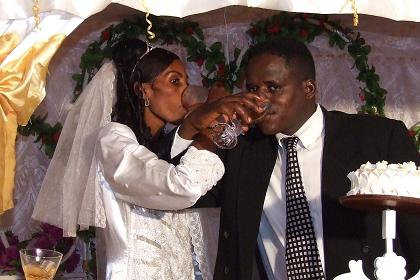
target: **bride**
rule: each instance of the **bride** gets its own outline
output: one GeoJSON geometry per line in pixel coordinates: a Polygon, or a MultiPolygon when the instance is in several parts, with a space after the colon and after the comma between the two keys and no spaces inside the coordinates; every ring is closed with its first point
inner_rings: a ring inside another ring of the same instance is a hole
{"type": "Polygon", "coordinates": [[[113,49],[113,61],[104,64],[83,92],[68,114],[57,148],[42,185],[33,214],[34,219],[61,227],[65,236],[75,236],[78,226],[83,229],[93,226],[102,228],[98,237],[106,246],[106,256],[98,254],[97,258],[106,257],[106,279],[195,279],[195,274],[199,273],[203,279],[212,279],[212,273],[208,266],[207,252],[203,243],[203,235],[199,213],[191,210],[181,210],[191,206],[219,180],[224,172],[223,164],[215,154],[205,148],[212,146],[205,141],[192,140],[202,131],[211,125],[221,113],[231,118],[236,114],[246,120],[245,107],[254,108],[252,102],[241,97],[225,102],[219,100],[195,110],[186,117],[186,109],[181,106],[181,96],[188,84],[188,79],[183,62],[173,53],[150,45],[137,39],[121,40],[113,49]],[[178,143],[190,139],[191,144],[176,166],[161,159],[176,155],[177,146],[160,145],[160,140],[166,138],[164,128],[166,123],[179,123],[184,120],[175,137],[178,143]],[[194,267],[194,259],[199,265],[194,267]]]}

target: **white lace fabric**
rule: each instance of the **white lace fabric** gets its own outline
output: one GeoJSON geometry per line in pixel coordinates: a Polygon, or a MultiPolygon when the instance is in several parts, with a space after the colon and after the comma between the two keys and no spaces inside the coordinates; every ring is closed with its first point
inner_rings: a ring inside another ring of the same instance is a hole
{"type": "MultiPolygon", "coordinates": [[[[187,225],[188,225],[190,235],[193,248],[203,280],[209,279],[209,280],[213,278],[213,271],[211,268],[212,259],[209,253],[210,248],[205,245],[207,245],[204,241],[204,237],[202,223],[203,222],[200,215],[201,209],[196,209],[194,210],[186,210],[187,225]]],[[[215,261],[215,255],[214,258],[215,261]]]]}
{"type": "Polygon", "coordinates": [[[192,255],[191,250],[191,239],[189,230],[187,226],[188,214],[183,212],[171,212],[155,211],[142,208],[133,208],[130,216],[129,239],[128,279],[194,279],[194,272],[192,255]]]}
{"type": "Polygon", "coordinates": [[[206,191],[203,194],[212,188],[223,175],[225,170],[223,164],[217,155],[206,150],[199,150],[192,146],[190,146],[186,154],[181,158],[180,162],[180,166],[186,169],[186,173],[189,174],[194,188],[202,188],[206,191]]]}
{"type": "Polygon", "coordinates": [[[191,280],[195,279],[193,261],[193,252],[195,253],[196,259],[203,280],[212,279],[211,261],[208,249],[203,238],[203,232],[199,209],[190,210],[168,211],[149,209],[130,204],[115,197],[111,187],[99,172],[99,176],[102,177],[103,198],[107,219],[107,226],[104,230],[106,246],[106,279],[111,280],[130,279],[161,279],[176,280],[180,279],[191,280]]]}

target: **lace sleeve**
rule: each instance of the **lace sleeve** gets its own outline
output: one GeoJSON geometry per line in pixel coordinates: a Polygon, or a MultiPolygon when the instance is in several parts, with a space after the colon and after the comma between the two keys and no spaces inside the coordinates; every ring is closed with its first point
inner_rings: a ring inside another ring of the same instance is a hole
{"type": "Polygon", "coordinates": [[[177,166],[160,159],[152,152],[138,143],[132,130],[127,126],[117,123],[111,123],[100,132],[99,141],[98,158],[104,176],[109,183],[117,198],[142,207],[163,210],[174,210],[183,209],[191,206],[213,186],[217,183],[224,173],[224,166],[220,159],[214,154],[206,150],[199,150],[194,147],[190,147],[177,166]]]}

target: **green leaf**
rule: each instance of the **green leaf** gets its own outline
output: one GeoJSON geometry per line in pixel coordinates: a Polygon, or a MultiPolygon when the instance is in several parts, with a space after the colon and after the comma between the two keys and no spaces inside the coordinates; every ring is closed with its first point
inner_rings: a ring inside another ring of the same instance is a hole
{"type": "Polygon", "coordinates": [[[367,69],[366,58],[364,57],[360,57],[360,56],[356,58],[355,62],[356,68],[360,71],[365,71],[367,69]]]}
{"type": "Polygon", "coordinates": [[[359,72],[358,77],[357,75],[357,80],[362,81],[362,82],[367,80],[366,79],[367,76],[365,72],[359,72]]]}
{"type": "Polygon", "coordinates": [[[8,262],[11,266],[20,267],[21,265],[21,264],[20,260],[14,259],[13,259],[8,262]]]}
{"type": "Polygon", "coordinates": [[[222,45],[221,42],[217,42],[213,43],[210,47],[210,50],[215,51],[220,51],[222,49],[222,45]]]}
{"type": "Polygon", "coordinates": [[[55,146],[49,145],[45,145],[45,154],[50,158],[52,158],[55,150],[55,146]]]}
{"type": "Polygon", "coordinates": [[[112,50],[110,46],[106,46],[103,51],[103,57],[106,58],[110,59],[112,56],[112,50]]]}
{"type": "Polygon", "coordinates": [[[241,52],[242,51],[238,48],[235,48],[234,52],[234,56],[235,60],[237,60],[241,52]]]}
{"type": "Polygon", "coordinates": [[[207,59],[206,63],[205,64],[205,69],[210,72],[211,70],[212,72],[215,68],[215,61],[211,59],[207,59]]]}
{"type": "Polygon", "coordinates": [[[371,51],[371,47],[368,45],[361,47],[360,51],[363,55],[367,56],[370,52],[371,51]]]}
{"type": "Polygon", "coordinates": [[[74,74],[72,75],[72,79],[76,81],[77,82],[82,82],[83,80],[83,75],[79,73],[74,74]]]}
{"type": "Polygon", "coordinates": [[[60,131],[62,128],[62,124],[58,122],[52,127],[53,131],[60,131]]]}

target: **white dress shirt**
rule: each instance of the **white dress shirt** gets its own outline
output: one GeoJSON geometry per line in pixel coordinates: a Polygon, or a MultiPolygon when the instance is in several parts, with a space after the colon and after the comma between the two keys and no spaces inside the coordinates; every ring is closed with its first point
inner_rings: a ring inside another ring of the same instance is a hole
{"type": "Polygon", "coordinates": [[[172,146],[171,147],[171,158],[173,158],[185,150],[192,144],[193,140],[188,140],[184,139],[178,135],[179,125],[175,134],[175,135],[172,146]]]}
{"type": "MultiPolygon", "coordinates": [[[[278,155],[270,181],[265,198],[258,239],[258,246],[261,253],[263,262],[269,279],[283,280],[287,278],[285,263],[286,221],[285,175],[286,169],[286,152],[283,147],[280,140],[289,136],[280,133],[275,135],[279,144],[278,155]]],[[[306,196],[308,201],[320,256],[323,267],[325,272],[323,241],[322,215],[321,192],[321,176],[322,156],[324,137],[324,117],[320,107],[318,104],[316,111],[293,136],[299,137],[297,152],[299,164],[306,196]]]]}

